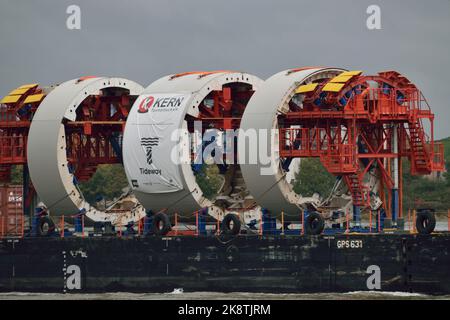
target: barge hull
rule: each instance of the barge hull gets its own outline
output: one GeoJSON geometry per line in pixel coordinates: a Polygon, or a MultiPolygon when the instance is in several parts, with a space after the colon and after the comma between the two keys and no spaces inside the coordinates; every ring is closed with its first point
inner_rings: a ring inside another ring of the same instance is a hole
{"type": "Polygon", "coordinates": [[[180,287],[187,291],[209,291],[230,292],[234,291],[279,293],[286,292],[343,292],[365,290],[400,291],[433,294],[450,294],[450,233],[429,235],[347,235],[294,237],[270,236],[241,236],[233,238],[203,237],[139,237],[129,238],[105,237],[29,238],[0,240],[0,291],[53,292],[167,292],[180,287]]]}

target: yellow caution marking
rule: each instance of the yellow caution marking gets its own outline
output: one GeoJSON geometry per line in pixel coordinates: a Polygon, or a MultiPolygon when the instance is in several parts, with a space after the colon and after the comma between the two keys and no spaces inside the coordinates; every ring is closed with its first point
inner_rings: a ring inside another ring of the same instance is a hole
{"type": "Polygon", "coordinates": [[[25,104],[39,102],[44,98],[44,94],[34,94],[36,95],[31,95],[27,97],[24,101],[25,104]]]}
{"type": "Polygon", "coordinates": [[[330,80],[330,82],[335,83],[345,83],[349,81],[350,79],[354,77],[355,76],[350,75],[346,75],[342,76],[343,75],[339,75],[334,78],[330,80]]]}
{"type": "Polygon", "coordinates": [[[346,85],[343,83],[327,83],[323,88],[322,92],[323,91],[334,92],[338,92],[346,85]]]}
{"type": "Polygon", "coordinates": [[[23,85],[18,88],[19,89],[28,89],[33,88],[38,86],[38,84],[25,84],[27,85],[23,85]]]}
{"type": "Polygon", "coordinates": [[[16,103],[21,97],[21,95],[7,95],[9,96],[4,97],[0,102],[1,103],[7,104],[8,103],[16,103]]]}
{"type": "Polygon", "coordinates": [[[308,84],[299,86],[296,90],[295,93],[304,93],[313,91],[318,85],[318,83],[312,83],[308,84]]]}
{"type": "Polygon", "coordinates": [[[343,72],[340,74],[338,75],[341,76],[356,76],[362,74],[363,71],[362,71],[356,70],[358,71],[347,71],[343,72]]]}
{"type": "Polygon", "coordinates": [[[10,92],[9,95],[22,95],[28,91],[30,89],[28,88],[20,88],[16,89],[10,92]]]}

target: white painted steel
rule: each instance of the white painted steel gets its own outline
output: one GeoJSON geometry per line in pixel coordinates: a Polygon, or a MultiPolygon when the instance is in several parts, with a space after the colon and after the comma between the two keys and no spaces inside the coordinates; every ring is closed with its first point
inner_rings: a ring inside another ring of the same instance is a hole
{"type": "MultiPolygon", "coordinates": [[[[262,81],[257,77],[246,73],[234,72],[220,72],[202,76],[198,74],[189,74],[178,77],[166,76],[152,83],[143,91],[141,95],[162,94],[185,94],[189,100],[184,105],[184,115],[190,115],[196,118],[199,114],[198,106],[209,93],[214,90],[221,90],[223,85],[231,83],[243,83],[252,85],[254,91],[258,91],[262,81]]],[[[179,163],[178,169],[170,173],[180,175],[174,180],[181,181],[181,190],[172,192],[158,193],[141,192],[134,187],[134,193],[143,206],[155,212],[163,211],[169,214],[178,213],[182,215],[191,215],[198,210],[204,208],[209,208],[208,214],[219,219],[223,216],[223,210],[216,206],[204,196],[197,183],[190,163],[179,163]]],[[[142,146],[137,142],[135,137],[139,124],[130,120],[136,118],[131,115],[138,112],[138,100],[131,109],[129,120],[126,125],[124,136],[124,153],[131,154],[137,154],[142,153],[142,146]]],[[[133,167],[139,165],[140,161],[136,159],[124,158],[124,165],[130,185],[132,185],[133,175],[133,167]]],[[[168,156],[166,161],[170,161],[170,150],[159,150],[168,156]]],[[[180,124],[180,129],[187,128],[187,121],[183,120],[180,124]]],[[[185,143],[184,147],[189,154],[189,145],[185,143]]],[[[141,181],[146,177],[140,177],[141,181]]]]}
{"type": "Polygon", "coordinates": [[[248,189],[255,200],[260,206],[274,213],[278,213],[282,211],[287,214],[295,215],[299,213],[299,205],[308,201],[295,193],[286,178],[286,173],[280,166],[278,127],[277,115],[287,112],[289,102],[293,96],[297,87],[320,79],[331,78],[346,70],[337,68],[306,68],[299,71],[287,70],[278,73],[267,79],[251,98],[245,110],[241,123],[241,130],[238,140],[241,169],[248,189]],[[271,131],[272,135],[267,134],[267,138],[260,136],[259,146],[263,145],[262,152],[267,152],[270,157],[270,162],[266,163],[259,156],[256,163],[249,163],[250,152],[254,153],[247,144],[246,133],[255,129],[259,133],[265,131],[271,131]]]}
{"type": "MultiPolygon", "coordinates": [[[[144,87],[135,82],[121,78],[113,78],[99,77],[97,78],[90,78],[80,81],[76,79],[65,82],[54,88],[43,100],[35,114],[30,127],[27,149],[28,162],[31,179],[39,197],[49,208],[52,215],[72,215],[77,213],[80,209],[85,208],[87,212],[87,217],[95,221],[104,221],[118,218],[97,209],[85,201],[81,192],[73,182],[74,178],[68,169],[64,121],[74,121],[76,117],[76,110],[86,97],[99,94],[102,89],[115,87],[129,90],[130,95],[139,95],[144,87]]],[[[137,220],[139,216],[143,214],[143,210],[133,213],[137,216],[124,217],[132,220],[137,220]]]]}

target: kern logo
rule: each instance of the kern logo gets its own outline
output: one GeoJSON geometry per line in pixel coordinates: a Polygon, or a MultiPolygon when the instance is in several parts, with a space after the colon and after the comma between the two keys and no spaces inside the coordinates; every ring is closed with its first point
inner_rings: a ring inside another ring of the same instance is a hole
{"type": "Polygon", "coordinates": [[[147,113],[151,107],[153,111],[170,111],[177,110],[181,105],[185,97],[180,96],[176,97],[157,97],[156,100],[154,96],[149,96],[142,100],[138,107],[138,113],[147,113]]]}
{"type": "Polygon", "coordinates": [[[142,100],[143,101],[139,104],[138,111],[140,113],[147,113],[153,104],[154,102],[154,97],[152,96],[150,96],[146,98],[142,100]]]}
{"type": "Polygon", "coordinates": [[[151,165],[153,163],[152,154],[152,148],[158,146],[159,142],[159,138],[155,137],[157,138],[148,137],[150,138],[141,138],[141,144],[146,150],[147,164],[151,165]]]}

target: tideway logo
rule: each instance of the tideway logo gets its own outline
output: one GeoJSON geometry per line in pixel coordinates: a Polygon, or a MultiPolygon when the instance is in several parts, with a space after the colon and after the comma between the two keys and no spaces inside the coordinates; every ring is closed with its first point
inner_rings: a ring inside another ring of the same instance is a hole
{"type": "Polygon", "coordinates": [[[147,164],[151,165],[153,162],[153,147],[157,147],[159,143],[159,138],[157,137],[146,137],[148,138],[143,137],[142,139],[141,137],[141,144],[146,150],[146,156],[147,164]]]}
{"type": "MultiPolygon", "coordinates": [[[[141,138],[141,146],[145,147],[146,153],[146,161],[148,165],[152,165],[153,163],[153,148],[158,146],[159,144],[159,138],[157,137],[149,137],[145,138],[141,138]]],[[[154,169],[140,168],[141,174],[153,174],[160,175],[162,170],[158,169],[154,169]]]]}
{"type": "Polygon", "coordinates": [[[152,112],[165,111],[172,111],[180,107],[185,97],[162,97],[156,98],[156,100],[154,96],[148,96],[142,100],[138,107],[138,113],[146,113],[152,108],[152,112]]]}

